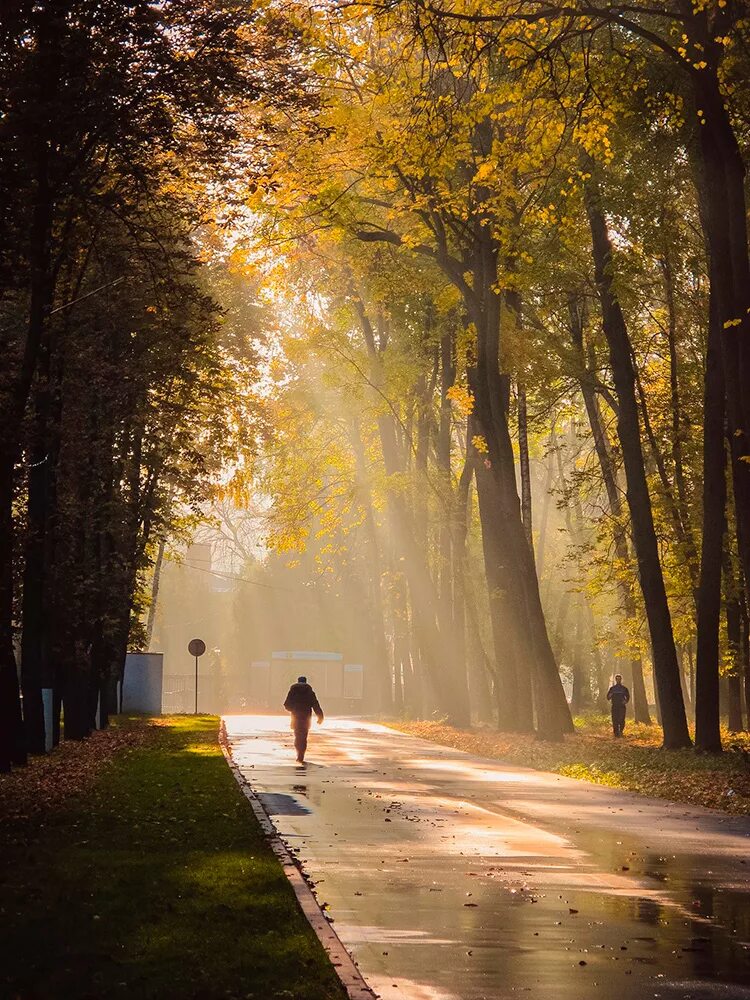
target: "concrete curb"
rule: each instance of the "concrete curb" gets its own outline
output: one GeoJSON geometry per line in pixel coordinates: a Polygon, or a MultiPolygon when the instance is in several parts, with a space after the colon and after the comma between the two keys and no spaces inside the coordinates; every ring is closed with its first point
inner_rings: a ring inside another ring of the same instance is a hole
{"type": "Polygon", "coordinates": [[[263,805],[233,759],[226,735],[225,721],[221,719],[219,737],[220,746],[231,771],[252,809],[270,845],[294,891],[302,911],[326,952],[343,987],[349,1000],[376,1000],[377,995],[368,985],[324,913],[294,858],[285,845],[263,805]]]}

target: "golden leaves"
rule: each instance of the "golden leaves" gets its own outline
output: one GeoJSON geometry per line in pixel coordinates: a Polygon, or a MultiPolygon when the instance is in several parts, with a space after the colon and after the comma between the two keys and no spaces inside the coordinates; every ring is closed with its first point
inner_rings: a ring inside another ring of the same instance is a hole
{"type": "Polygon", "coordinates": [[[467,387],[459,384],[455,384],[447,390],[446,396],[455,406],[456,410],[461,417],[466,418],[473,412],[474,404],[474,396],[467,387]]]}

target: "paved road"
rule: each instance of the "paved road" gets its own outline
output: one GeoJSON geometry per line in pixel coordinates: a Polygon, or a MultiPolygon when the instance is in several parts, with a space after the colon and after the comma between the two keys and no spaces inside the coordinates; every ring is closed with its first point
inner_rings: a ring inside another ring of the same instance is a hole
{"type": "Polygon", "coordinates": [[[347,720],[330,720],[312,732],[308,764],[296,766],[287,719],[267,716],[233,716],[226,719],[229,740],[237,763],[260,795],[285,841],[296,853],[368,982],[387,1000],[504,1000],[521,996],[542,1000],[642,1000],[659,997],[669,1000],[750,1000],[750,821],[619,792],[454,751],[374,725],[347,720]]]}

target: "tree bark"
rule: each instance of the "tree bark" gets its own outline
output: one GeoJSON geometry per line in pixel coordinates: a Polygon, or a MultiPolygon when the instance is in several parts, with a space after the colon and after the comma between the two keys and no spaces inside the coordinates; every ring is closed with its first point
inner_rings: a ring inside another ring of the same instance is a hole
{"type": "Polygon", "coordinates": [[[635,372],[633,365],[632,350],[622,310],[614,288],[612,272],[613,254],[594,164],[589,157],[583,156],[583,166],[589,176],[584,189],[585,204],[591,230],[595,275],[601,304],[603,328],[609,349],[610,360],[618,401],[618,432],[626,473],[628,506],[631,514],[636,554],[651,638],[655,678],[659,693],[665,748],[679,748],[691,745],[681,687],[670,614],[661,566],[641,443],[635,372]]]}
{"type": "MultiPolygon", "coordinates": [[[[51,242],[54,213],[54,195],[50,181],[50,161],[53,151],[44,129],[37,124],[31,165],[34,189],[29,240],[29,310],[26,331],[17,365],[0,409],[0,504],[0,524],[3,540],[0,550],[0,654],[0,729],[6,734],[0,737],[0,771],[10,756],[16,763],[26,763],[25,737],[21,720],[21,710],[13,644],[13,584],[14,526],[12,514],[14,466],[22,452],[21,429],[33,382],[48,314],[54,293],[54,278],[51,265],[51,242]]],[[[64,23],[58,2],[38,20],[36,43],[36,78],[39,105],[47,109],[59,90],[59,37],[64,23]]],[[[32,717],[37,707],[36,698],[32,695],[32,717]]]]}
{"type": "Polygon", "coordinates": [[[27,518],[24,561],[22,615],[21,674],[26,742],[29,753],[44,754],[46,750],[44,710],[42,700],[42,688],[51,686],[51,667],[49,661],[49,630],[48,569],[49,547],[48,535],[56,450],[53,446],[50,424],[58,415],[52,408],[52,363],[49,337],[45,337],[41,346],[34,396],[34,409],[29,450],[30,462],[27,484],[27,518]]]}
{"type": "Polygon", "coordinates": [[[695,706],[696,748],[716,753],[721,750],[719,688],[719,629],[720,625],[722,557],[726,524],[726,490],[724,436],[724,382],[721,355],[721,334],[716,297],[711,293],[706,368],[704,380],[703,497],[702,545],[697,603],[697,634],[695,706]]]}
{"type": "Polygon", "coordinates": [[[529,546],[533,553],[532,506],[531,481],[528,436],[528,420],[526,391],[524,385],[519,382],[517,386],[517,414],[519,449],[521,492],[521,515],[529,546]]]}
{"type": "MultiPolygon", "coordinates": [[[[546,472],[542,503],[542,512],[537,544],[535,552],[537,574],[540,584],[543,579],[543,574],[547,543],[547,539],[553,480],[553,461],[548,453],[546,459],[546,472]]],[[[548,445],[553,445],[555,437],[555,429],[553,424],[548,445]]]]}
{"type": "Polygon", "coordinates": [[[745,589],[740,585],[739,605],[740,609],[740,652],[744,701],[746,716],[746,729],[750,731],[750,618],[748,614],[747,599],[745,589]]]}
{"type": "Polygon", "coordinates": [[[572,649],[571,665],[573,685],[572,690],[571,708],[574,715],[580,715],[585,709],[590,708],[592,701],[592,695],[589,668],[585,661],[584,653],[585,645],[583,613],[582,604],[584,599],[581,595],[577,595],[578,599],[575,606],[575,637],[572,649]]]}
{"type": "Polygon", "coordinates": [[[26,763],[26,755],[13,633],[13,563],[12,559],[13,529],[12,505],[14,488],[14,466],[12,454],[0,452],[0,537],[6,550],[0,563],[0,773],[9,773],[12,764],[22,765],[26,763]]]}
{"type": "Polygon", "coordinates": [[[742,682],[744,670],[742,640],[742,617],[741,592],[738,586],[734,569],[732,553],[725,546],[722,562],[722,569],[726,631],[731,664],[726,679],[727,709],[727,724],[730,732],[737,733],[743,731],[742,682]]]}
{"type": "Polygon", "coordinates": [[[668,317],[667,333],[670,363],[670,393],[672,422],[671,429],[671,447],[676,493],[676,503],[680,513],[680,518],[685,530],[689,535],[693,557],[695,557],[695,546],[689,521],[690,502],[684,468],[683,447],[685,432],[683,426],[682,403],[679,374],[679,362],[677,344],[677,314],[675,301],[674,277],[669,247],[665,247],[664,253],[660,262],[664,280],[668,317]]]}
{"type": "Polygon", "coordinates": [[[740,556],[745,579],[750,579],[750,403],[750,265],[748,248],[744,161],[721,89],[718,64],[722,54],[715,41],[704,37],[705,19],[697,16],[688,23],[692,32],[697,30],[699,41],[707,46],[705,70],[690,76],[694,101],[693,120],[699,121],[697,155],[694,159],[694,174],[701,204],[701,219],[711,260],[711,293],[715,300],[726,395],[726,415],[740,556]]]}
{"type": "Polygon", "coordinates": [[[158,601],[160,587],[161,573],[164,559],[165,547],[165,539],[161,538],[159,542],[156,559],[154,565],[153,578],[152,582],[150,603],[148,611],[146,630],[146,649],[150,651],[151,649],[155,619],[158,601]]]}
{"type": "Polygon", "coordinates": [[[741,621],[738,602],[736,596],[727,598],[726,609],[726,617],[727,637],[733,661],[731,671],[727,677],[727,701],[728,713],[727,726],[730,733],[743,732],[742,688],[741,621]]]}
{"type": "Polygon", "coordinates": [[[522,520],[507,413],[508,383],[499,366],[500,334],[500,297],[496,291],[498,249],[486,227],[477,222],[474,243],[472,289],[464,289],[466,305],[477,333],[476,364],[469,369],[469,383],[474,399],[474,409],[470,417],[471,440],[482,442],[482,452],[476,456],[475,466],[486,575],[493,612],[493,631],[498,669],[507,674],[509,703],[505,714],[517,729],[529,729],[533,725],[531,692],[532,678],[537,699],[536,720],[539,733],[554,738],[573,730],[572,720],[548,634],[540,597],[536,569],[522,520]],[[511,670],[502,670],[509,652],[516,658],[511,670]]]}

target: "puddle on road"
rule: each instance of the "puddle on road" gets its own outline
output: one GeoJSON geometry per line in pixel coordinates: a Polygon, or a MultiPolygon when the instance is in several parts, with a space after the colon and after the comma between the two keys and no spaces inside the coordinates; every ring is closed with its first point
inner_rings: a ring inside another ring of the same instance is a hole
{"type": "Polygon", "coordinates": [[[733,859],[711,860],[709,875],[694,856],[668,856],[648,850],[639,841],[589,830],[567,839],[469,804],[435,797],[429,786],[422,790],[422,803],[413,782],[381,784],[356,792],[331,780],[325,785],[324,806],[316,816],[294,818],[294,832],[302,835],[299,857],[328,904],[339,933],[385,999],[436,995],[465,1000],[510,998],[525,993],[541,1000],[645,1000],[657,997],[705,1000],[718,996],[742,997],[741,987],[750,988],[750,899],[730,878],[733,859]],[[736,993],[715,992],[722,984],[736,993]]]}
{"type": "MultiPolygon", "coordinates": [[[[399,979],[429,985],[448,994],[460,983],[459,1000],[498,999],[529,992],[540,1000],[586,1000],[597,997],[640,999],[665,996],[696,1000],[717,996],[750,996],[750,952],[747,945],[748,896],[720,897],[721,913],[715,897],[710,904],[714,922],[707,923],[701,913],[691,920],[670,906],[649,898],[614,896],[604,889],[596,892],[549,887],[542,871],[535,877],[471,860],[473,875],[463,872],[448,858],[411,859],[409,875],[376,868],[334,872],[330,863],[324,894],[341,932],[365,970],[392,980],[393,996],[411,996],[399,979]],[[363,911],[379,920],[364,927],[355,922],[363,911]],[[356,904],[370,896],[370,908],[356,904]]],[[[695,886],[685,885],[686,897],[700,892],[695,886]]],[[[709,902],[704,894],[703,911],[709,902]]]]}

